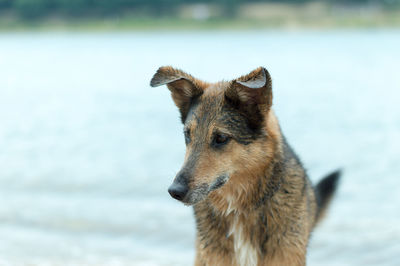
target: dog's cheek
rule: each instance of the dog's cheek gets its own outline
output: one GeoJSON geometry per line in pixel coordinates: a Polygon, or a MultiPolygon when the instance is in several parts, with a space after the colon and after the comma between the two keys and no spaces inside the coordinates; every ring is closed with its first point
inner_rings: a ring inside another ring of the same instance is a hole
{"type": "Polygon", "coordinates": [[[220,167],[220,165],[217,157],[213,153],[209,152],[204,152],[204,153],[200,155],[196,166],[194,182],[196,187],[201,187],[203,183],[204,184],[210,184],[218,171],[220,167]]]}
{"type": "Polygon", "coordinates": [[[246,172],[253,172],[259,165],[263,165],[268,159],[269,152],[268,149],[263,142],[256,142],[251,144],[247,145],[236,144],[232,152],[231,159],[232,162],[230,163],[231,167],[229,169],[236,174],[246,174],[246,172]]]}

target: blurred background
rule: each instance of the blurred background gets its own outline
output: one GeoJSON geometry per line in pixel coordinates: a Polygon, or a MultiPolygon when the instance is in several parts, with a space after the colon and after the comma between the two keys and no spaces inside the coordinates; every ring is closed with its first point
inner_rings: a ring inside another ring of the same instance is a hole
{"type": "Polygon", "coordinates": [[[314,232],[308,251],[308,265],[400,265],[400,106],[400,0],[313,1],[173,0],[0,0],[0,265],[189,265],[193,264],[195,228],[192,209],[170,198],[166,190],[182,164],[185,147],[179,115],[166,88],[150,88],[149,81],[160,65],[173,65],[207,81],[230,80],[247,73],[259,66],[265,66],[272,75],[274,87],[274,107],[286,137],[302,159],[314,183],[333,169],[343,168],[344,175],[337,195],[327,217],[314,232]]]}

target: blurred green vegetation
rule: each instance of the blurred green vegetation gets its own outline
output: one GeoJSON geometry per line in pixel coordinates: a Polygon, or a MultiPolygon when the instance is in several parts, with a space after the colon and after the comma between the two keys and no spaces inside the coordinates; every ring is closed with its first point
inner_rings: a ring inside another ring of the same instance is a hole
{"type": "Polygon", "coordinates": [[[217,27],[225,25],[229,27],[260,27],[293,24],[346,25],[400,25],[400,0],[286,0],[282,1],[274,0],[0,0],[0,29],[11,29],[29,27],[47,27],[49,23],[53,25],[68,25],[73,27],[79,25],[91,28],[102,27],[120,28],[161,27],[168,25],[177,28],[193,27],[198,28],[217,27]]]}
{"type": "MultiPolygon", "coordinates": [[[[173,16],[182,5],[195,4],[211,4],[219,6],[223,11],[222,16],[232,17],[236,15],[238,10],[242,4],[249,3],[276,3],[301,4],[312,2],[317,2],[310,0],[286,0],[282,1],[274,0],[265,1],[261,0],[0,0],[0,13],[11,12],[23,19],[36,19],[52,15],[56,15],[64,17],[103,17],[119,15],[129,12],[150,16],[173,16]]],[[[324,2],[333,4],[350,5],[358,4],[373,5],[388,8],[400,7],[400,0],[325,0],[324,2]]]]}

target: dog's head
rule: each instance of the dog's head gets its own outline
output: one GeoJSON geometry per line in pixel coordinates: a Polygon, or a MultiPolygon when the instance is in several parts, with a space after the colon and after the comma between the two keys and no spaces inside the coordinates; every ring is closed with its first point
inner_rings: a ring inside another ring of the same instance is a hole
{"type": "Polygon", "coordinates": [[[184,127],[184,133],[186,145],[186,153],[183,166],[176,176],[168,191],[172,197],[181,201],[188,205],[195,204],[204,199],[211,193],[219,189],[229,182],[232,176],[246,176],[246,172],[250,175],[254,169],[267,160],[266,156],[265,145],[267,137],[266,122],[272,103],[272,88],[270,75],[266,69],[261,67],[244,76],[229,82],[208,83],[201,81],[182,71],[169,67],[160,67],[150,82],[152,87],[166,85],[170,91],[174,102],[179,109],[184,127]]]}

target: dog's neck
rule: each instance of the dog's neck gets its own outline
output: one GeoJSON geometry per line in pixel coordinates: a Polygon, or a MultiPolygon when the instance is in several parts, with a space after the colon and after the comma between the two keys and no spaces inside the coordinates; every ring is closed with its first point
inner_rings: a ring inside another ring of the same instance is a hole
{"type": "Polygon", "coordinates": [[[233,189],[228,186],[215,191],[205,200],[194,206],[195,215],[197,226],[197,243],[201,249],[207,249],[212,250],[221,256],[228,256],[227,264],[238,265],[257,265],[259,259],[260,249],[270,237],[268,232],[272,230],[280,230],[280,225],[270,218],[280,216],[277,212],[278,206],[274,203],[273,198],[283,188],[282,184],[281,167],[279,162],[274,162],[266,167],[265,174],[260,175],[247,185],[252,187],[245,187],[237,186],[237,189],[233,189]],[[270,209],[267,212],[265,208],[270,209]]]}

